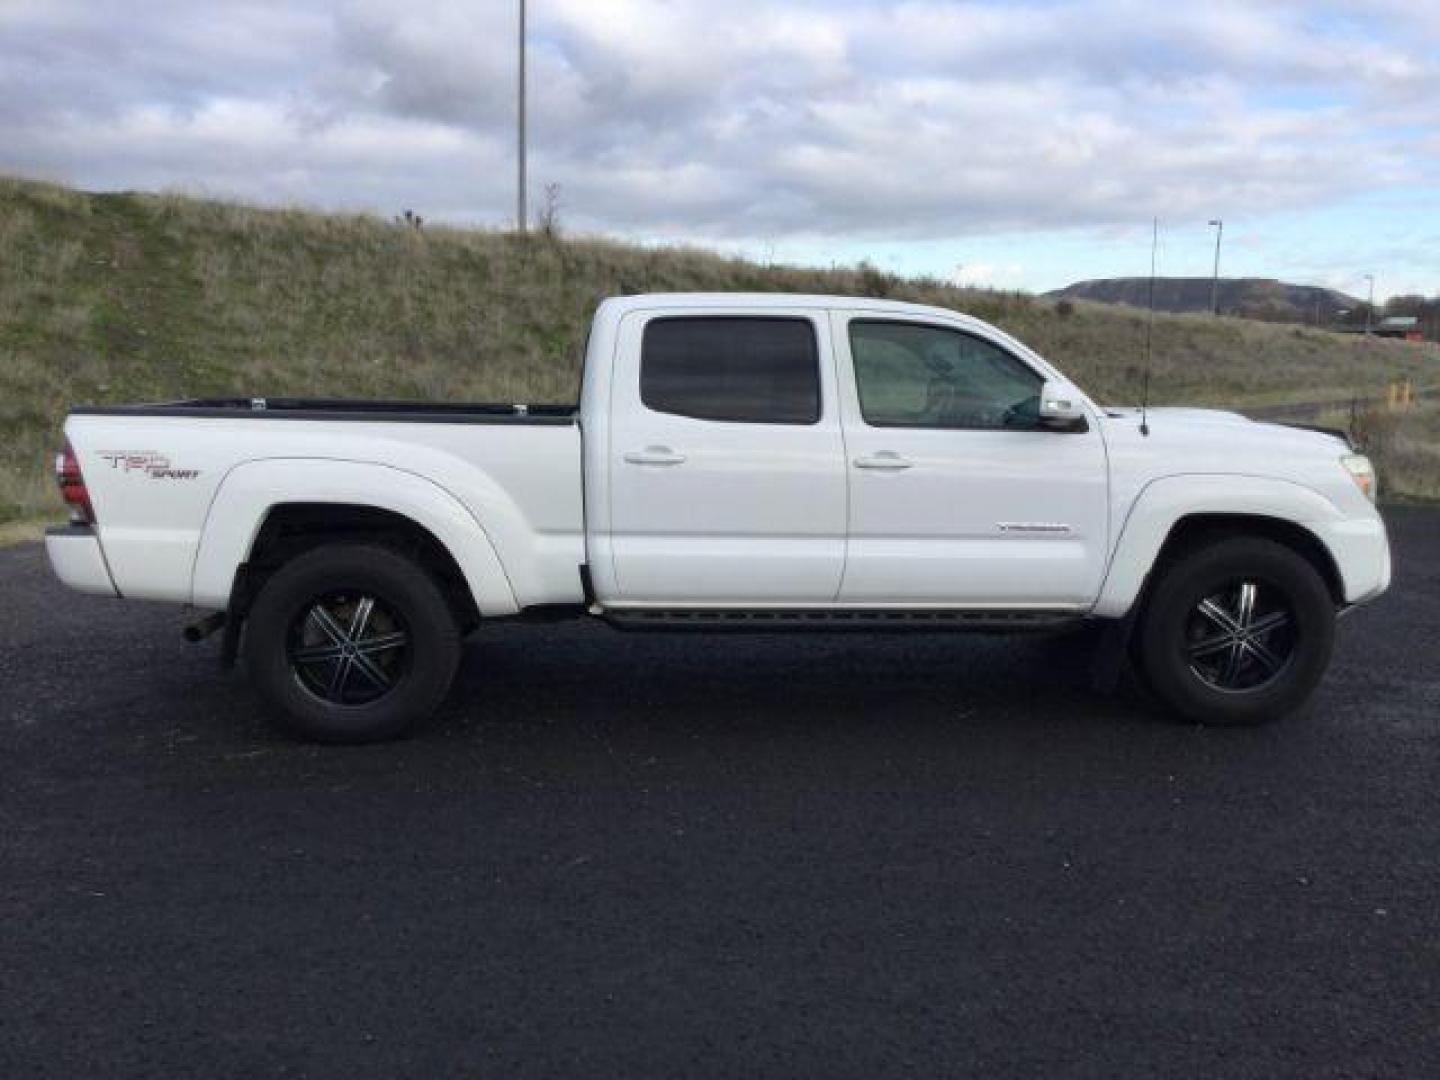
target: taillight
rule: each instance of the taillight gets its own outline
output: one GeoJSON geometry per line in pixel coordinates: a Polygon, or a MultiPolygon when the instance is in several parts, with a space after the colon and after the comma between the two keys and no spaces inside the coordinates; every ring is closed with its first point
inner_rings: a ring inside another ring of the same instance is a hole
{"type": "Polygon", "coordinates": [[[77,457],[67,438],[63,449],[56,457],[55,468],[62,499],[67,505],[72,523],[79,524],[95,524],[95,514],[77,457]]]}

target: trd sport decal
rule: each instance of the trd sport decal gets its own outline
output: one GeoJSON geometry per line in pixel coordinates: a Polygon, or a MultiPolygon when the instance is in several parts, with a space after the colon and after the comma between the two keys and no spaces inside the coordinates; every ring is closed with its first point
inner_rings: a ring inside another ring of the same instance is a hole
{"type": "Polygon", "coordinates": [[[200,475],[199,470],[173,468],[167,455],[156,453],[101,453],[99,457],[110,462],[111,466],[126,473],[141,472],[153,479],[162,480],[193,480],[200,475]]]}

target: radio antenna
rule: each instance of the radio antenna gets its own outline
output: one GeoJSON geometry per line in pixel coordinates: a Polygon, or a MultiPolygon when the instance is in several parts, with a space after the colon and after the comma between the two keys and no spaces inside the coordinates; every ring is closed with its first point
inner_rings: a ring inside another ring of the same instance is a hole
{"type": "Polygon", "coordinates": [[[1152,219],[1152,244],[1147,306],[1148,310],[1146,328],[1144,365],[1139,429],[1142,436],[1149,437],[1148,416],[1148,406],[1153,350],[1153,334],[1157,256],[1158,246],[1158,216],[1152,219]]]}

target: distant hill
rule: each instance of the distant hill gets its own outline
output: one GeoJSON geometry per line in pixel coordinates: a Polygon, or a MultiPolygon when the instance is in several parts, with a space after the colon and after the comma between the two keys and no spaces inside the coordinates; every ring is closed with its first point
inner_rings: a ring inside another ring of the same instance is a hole
{"type": "MultiPolygon", "coordinates": [[[[1290,284],[1273,279],[1251,278],[1222,278],[1219,283],[1218,304],[1220,313],[1280,322],[1331,323],[1339,311],[1353,309],[1362,302],[1341,292],[1324,287],[1290,284]]],[[[1149,278],[1128,277],[1082,281],[1045,295],[1055,299],[1081,299],[1146,308],[1148,302],[1149,278]]],[[[1208,313],[1211,309],[1212,278],[1157,278],[1155,284],[1155,307],[1159,311],[1208,313]]]]}

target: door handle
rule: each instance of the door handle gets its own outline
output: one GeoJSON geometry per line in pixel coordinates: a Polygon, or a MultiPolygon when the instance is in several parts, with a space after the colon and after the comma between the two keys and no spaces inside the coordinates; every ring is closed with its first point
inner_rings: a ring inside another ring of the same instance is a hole
{"type": "Polygon", "coordinates": [[[676,453],[666,446],[651,445],[640,451],[627,452],[623,456],[627,463],[639,465],[672,466],[684,463],[686,459],[685,455],[676,453]]]}
{"type": "Polygon", "coordinates": [[[903,470],[912,467],[913,462],[892,451],[880,451],[875,454],[857,457],[853,463],[856,468],[882,470],[903,470]]]}

